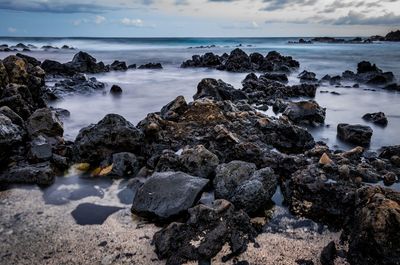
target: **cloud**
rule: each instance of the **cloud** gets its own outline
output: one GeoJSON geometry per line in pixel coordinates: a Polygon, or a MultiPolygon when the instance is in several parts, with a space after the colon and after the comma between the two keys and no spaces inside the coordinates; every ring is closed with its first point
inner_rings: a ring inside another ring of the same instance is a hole
{"type": "Polygon", "coordinates": [[[136,19],[124,18],[120,21],[122,25],[128,26],[139,27],[143,27],[144,25],[143,21],[140,19],[136,19]]]}
{"type": "Polygon", "coordinates": [[[105,22],[106,20],[106,18],[102,16],[98,15],[95,17],[94,23],[95,21],[95,24],[101,24],[105,22]]]}
{"type": "Polygon", "coordinates": [[[399,25],[400,27],[400,15],[396,15],[395,13],[391,12],[378,16],[368,16],[362,13],[360,13],[353,11],[349,11],[347,15],[340,17],[337,19],[327,19],[320,22],[327,23],[328,23],[336,25],[399,25]]]}
{"type": "Polygon", "coordinates": [[[226,25],[220,26],[224,29],[232,30],[235,29],[248,30],[252,30],[259,29],[260,28],[259,24],[255,21],[250,21],[252,22],[244,22],[232,23],[228,25],[226,25]]]}
{"type": "Polygon", "coordinates": [[[90,18],[83,18],[77,19],[73,21],[72,20],[72,24],[75,26],[78,26],[85,23],[93,23],[99,25],[107,21],[107,20],[104,16],[98,15],[94,16],[96,17],[90,18]]]}
{"type": "Polygon", "coordinates": [[[108,11],[118,10],[123,8],[116,5],[111,6],[107,4],[98,4],[93,1],[84,1],[79,2],[75,1],[69,1],[69,4],[67,1],[55,0],[0,0],[0,9],[9,10],[20,11],[35,12],[58,13],[94,13],[94,14],[103,12],[108,11]]]}
{"type": "Polygon", "coordinates": [[[17,32],[17,29],[13,27],[8,27],[7,31],[11,33],[13,33],[17,32]]]}
{"type": "Polygon", "coordinates": [[[315,4],[318,0],[263,0],[264,3],[268,3],[266,4],[268,5],[260,10],[267,11],[274,11],[283,9],[287,7],[295,5],[300,6],[311,6],[315,4]]]}

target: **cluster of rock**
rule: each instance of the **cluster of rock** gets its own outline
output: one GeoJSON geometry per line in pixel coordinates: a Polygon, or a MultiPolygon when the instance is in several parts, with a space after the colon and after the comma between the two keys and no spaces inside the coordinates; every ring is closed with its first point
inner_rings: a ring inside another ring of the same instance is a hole
{"type": "MultiPolygon", "coordinates": [[[[22,43],[19,43],[13,46],[9,46],[8,44],[4,44],[0,45],[0,53],[1,51],[6,52],[15,52],[22,51],[27,52],[32,50],[39,49],[37,46],[30,44],[26,45],[22,43]]],[[[67,45],[64,45],[60,48],[48,45],[45,45],[40,48],[44,50],[49,50],[54,49],[54,50],[58,49],[69,50],[74,50],[76,49],[67,45]]]]}
{"type": "Polygon", "coordinates": [[[290,41],[287,43],[292,44],[311,44],[315,42],[324,43],[329,43],[340,44],[344,43],[349,44],[364,44],[371,43],[374,41],[400,41],[400,30],[396,30],[398,31],[393,31],[389,32],[386,36],[379,36],[379,35],[368,37],[370,38],[365,38],[357,37],[352,39],[348,39],[329,37],[317,37],[307,40],[302,38],[297,41],[290,41]]]}
{"type": "MultiPolygon", "coordinates": [[[[375,87],[380,87],[384,89],[391,90],[400,90],[399,85],[395,83],[395,75],[391,72],[385,72],[370,62],[366,61],[358,62],[357,69],[357,73],[350,70],[344,71],[341,76],[339,75],[335,76],[325,75],[318,83],[329,83],[330,85],[341,86],[341,81],[350,82],[354,82],[354,87],[359,87],[359,84],[364,84],[375,87]]],[[[311,75],[308,77],[312,77],[311,75]]]]}
{"type": "MultiPolygon", "coordinates": [[[[73,57],[72,61],[65,63],[61,63],[56,61],[50,60],[46,60],[41,63],[41,67],[45,70],[47,75],[64,76],[72,76],[81,73],[88,73],[92,74],[113,71],[125,71],[129,69],[135,69],[137,65],[133,64],[128,66],[125,62],[120,61],[116,60],[111,65],[106,65],[102,62],[98,62],[94,57],[89,54],[85,52],[80,51],[73,57]]],[[[162,69],[162,65],[159,63],[150,63],[139,66],[138,69],[162,69]]]]}
{"type": "Polygon", "coordinates": [[[242,50],[238,48],[232,51],[229,55],[226,53],[220,56],[210,52],[203,55],[194,55],[191,60],[188,60],[182,63],[181,68],[196,67],[202,67],[215,68],[215,69],[233,72],[249,72],[253,71],[266,72],[280,72],[289,73],[299,68],[299,62],[288,56],[284,56],[275,51],[270,52],[265,56],[259,53],[253,53],[249,55],[242,50]]]}
{"type": "Polygon", "coordinates": [[[367,185],[363,182],[375,183],[381,180],[388,185],[396,181],[399,175],[399,164],[396,158],[400,155],[398,146],[384,148],[380,154],[365,152],[361,146],[347,152],[339,151],[333,152],[323,145],[319,145],[304,154],[309,162],[303,167],[299,168],[290,176],[286,179],[283,185],[284,196],[292,212],[330,225],[344,229],[343,238],[348,238],[349,246],[347,258],[351,264],[394,264],[393,260],[398,260],[400,255],[398,242],[393,236],[398,237],[400,233],[398,229],[400,222],[400,193],[377,186],[367,185]]]}
{"type": "Polygon", "coordinates": [[[28,183],[51,184],[57,172],[67,169],[71,153],[68,144],[63,139],[63,127],[56,110],[48,108],[44,100],[43,91],[45,73],[35,59],[17,54],[9,56],[0,61],[0,170],[0,183],[28,183]]]}

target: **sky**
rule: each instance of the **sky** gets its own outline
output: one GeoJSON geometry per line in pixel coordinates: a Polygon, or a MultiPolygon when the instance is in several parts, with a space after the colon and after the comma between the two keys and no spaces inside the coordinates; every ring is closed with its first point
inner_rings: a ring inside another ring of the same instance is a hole
{"type": "Polygon", "coordinates": [[[360,36],[383,35],[392,30],[400,29],[400,0],[261,0],[99,0],[0,0],[0,36],[32,36],[55,37],[296,37],[327,36],[360,36]]]}

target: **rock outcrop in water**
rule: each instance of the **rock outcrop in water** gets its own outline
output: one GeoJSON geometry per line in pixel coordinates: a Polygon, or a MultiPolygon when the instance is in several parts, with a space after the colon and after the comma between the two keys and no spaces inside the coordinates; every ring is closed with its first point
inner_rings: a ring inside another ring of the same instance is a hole
{"type": "Polygon", "coordinates": [[[337,134],[339,138],[347,142],[363,146],[367,146],[370,144],[373,131],[369,126],[360,125],[338,124],[337,129],[337,134]]]}
{"type": "Polygon", "coordinates": [[[362,118],[367,121],[373,122],[373,123],[378,125],[385,126],[389,123],[388,122],[387,118],[383,112],[378,112],[376,113],[369,113],[365,114],[362,118]]]}
{"type": "Polygon", "coordinates": [[[259,53],[246,54],[243,50],[237,48],[229,54],[225,54],[221,56],[211,53],[207,53],[201,56],[197,55],[194,55],[191,60],[188,60],[182,63],[181,68],[196,67],[205,67],[232,72],[249,72],[253,71],[266,72],[283,72],[288,73],[299,68],[299,63],[290,56],[283,56],[279,53],[275,51],[270,52],[265,56],[259,53]]]}

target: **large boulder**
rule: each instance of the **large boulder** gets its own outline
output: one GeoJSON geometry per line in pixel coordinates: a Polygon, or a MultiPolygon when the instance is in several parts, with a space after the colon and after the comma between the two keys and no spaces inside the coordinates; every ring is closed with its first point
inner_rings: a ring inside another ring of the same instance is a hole
{"type": "Polygon", "coordinates": [[[252,65],[250,59],[250,57],[242,50],[238,48],[237,48],[231,52],[223,67],[219,67],[219,70],[220,69],[232,72],[244,72],[249,70],[252,69],[252,65]]]}
{"type": "Polygon", "coordinates": [[[365,114],[362,118],[365,120],[381,126],[385,126],[389,123],[388,122],[387,118],[383,112],[378,112],[376,113],[369,113],[365,114]]]}
{"type": "Polygon", "coordinates": [[[354,144],[363,146],[367,146],[370,144],[373,131],[369,126],[359,125],[353,125],[347,124],[341,123],[343,124],[338,124],[337,129],[337,136],[341,139],[347,142],[354,144]]]}
{"type": "Polygon", "coordinates": [[[45,71],[47,75],[53,75],[68,76],[72,76],[78,72],[70,67],[69,67],[65,64],[52,60],[46,59],[41,64],[41,68],[45,71]]]}
{"type": "Polygon", "coordinates": [[[143,142],[143,135],[141,131],[121,116],[116,114],[109,114],[96,124],[93,124],[81,129],[75,140],[74,146],[76,153],[78,159],[83,162],[93,163],[97,163],[110,158],[113,153],[126,152],[136,153],[140,152],[143,142]]]}
{"type": "Polygon", "coordinates": [[[216,198],[229,200],[234,204],[237,209],[242,209],[248,213],[253,213],[265,206],[269,201],[275,192],[277,187],[277,178],[274,173],[270,168],[265,168],[257,171],[255,164],[239,161],[233,161],[226,164],[222,164],[217,167],[214,181],[215,193],[216,198]]]}
{"type": "Polygon", "coordinates": [[[298,77],[300,80],[300,82],[307,83],[314,83],[318,81],[318,79],[316,79],[316,74],[305,70],[299,74],[298,77]]]}
{"type": "Polygon", "coordinates": [[[89,54],[81,51],[74,55],[74,56],[71,62],[64,64],[77,72],[84,73],[98,73],[107,71],[107,69],[104,64],[105,63],[101,62],[97,63],[97,61],[94,57],[89,54]]]}
{"type": "Polygon", "coordinates": [[[354,208],[355,193],[357,188],[355,184],[340,179],[339,174],[334,173],[331,177],[319,166],[311,165],[297,170],[285,183],[283,187],[283,193],[291,211],[297,215],[304,216],[313,220],[330,224],[336,227],[342,226],[353,212],[354,208]],[[327,178],[332,177],[332,179],[327,178]]]}
{"type": "Polygon", "coordinates": [[[110,173],[111,176],[121,178],[126,178],[133,177],[138,173],[139,169],[139,162],[137,158],[134,154],[127,152],[120,152],[122,153],[117,153],[113,154],[112,159],[112,169],[110,173]]]}
{"type": "Polygon", "coordinates": [[[221,100],[228,100],[235,101],[247,98],[245,94],[241,91],[235,89],[232,85],[228,84],[223,81],[210,78],[206,78],[199,83],[197,89],[197,93],[192,97],[196,100],[202,98],[208,98],[220,101],[221,100]]]}
{"type": "Polygon", "coordinates": [[[125,62],[116,60],[117,61],[115,61],[109,66],[110,68],[110,70],[117,71],[126,71],[128,68],[125,62]]]}
{"type": "Polygon", "coordinates": [[[207,149],[202,145],[199,145],[189,148],[185,148],[180,156],[180,161],[184,168],[186,172],[195,176],[206,178],[211,178],[215,175],[215,170],[219,163],[218,157],[207,149]]]}
{"type": "Polygon", "coordinates": [[[0,183],[7,183],[5,184],[13,183],[34,184],[45,185],[49,185],[54,182],[55,174],[54,170],[49,162],[44,162],[42,163],[32,164],[28,164],[16,165],[1,173],[0,176],[0,183]]]}
{"type": "Polygon", "coordinates": [[[62,98],[67,95],[80,94],[89,94],[93,93],[97,91],[103,91],[105,87],[105,84],[99,81],[94,77],[89,77],[82,73],[78,73],[73,75],[73,76],[55,83],[54,87],[48,88],[51,90],[47,92],[51,98],[62,98]]]}
{"type": "Polygon", "coordinates": [[[356,207],[349,240],[349,253],[348,258],[351,264],[363,264],[367,265],[380,264],[386,265],[399,264],[400,258],[400,193],[392,190],[384,189],[380,187],[366,187],[361,189],[357,192],[356,203],[356,207]]]}
{"type": "Polygon", "coordinates": [[[63,125],[56,114],[56,112],[48,108],[37,109],[28,119],[27,122],[27,129],[30,136],[33,137],[40,135],[45,135],[51,137],[58,137],[56,136],[63,137],[63,125]]]}
{"type": "Polygon", "coordinates": [[[0,89],[6,86],[9,82],[7,70],[4,65],[1,59],[0,61],[0,89]]]}
{"type": "Polygon", "coordinates": [[[230,247],[230,253],[223,257],[222,261],[224,262],[246,251],[248,243],[252,242],[257,234],[256,230],[252,226],[248,215],[242,211],[237,211],[233,205],[225,200],[215,200],[211,206],[199,205],[189,209],[190,217],[186,223],[172,223],[158,232],[154,234],[153,240],[155,247],[155,251],[160,259],[167,259],[166,264],[182,264],[188,261],[197,261],[201,264],[207,262],[218,254],[227,243],[230,247]]]}
{"type": "Polygon", "coordinates": [[[181,172],[159,172],[153,174],[140,188],[137,192],[132,205],[132,212],[140,216],[162,220],[170,219],[184,213],[196,203],[200,199],[202,191],[208,183],[207,179],[195,177],[181,172]]]}
{"type": "Polygon", "coordinates": [[[292,121],[296,123],[306,123],[315,124],[313,123],[319,124],[324,123],[325,119],[326,111],[325,109],[319,106],[317,102],[310,100],[308,101],[303,101],[290,103],[283,113],[285,115],[292,121]]]}
{"type": "Polygon", "coordinates": [[[161,109],[161,117],[166,120],[176,120],[183,112],[187,110],[188,106],[183,96],[178,96],[178,97],[166,105],[161,109]]]}
{"type": "Polygon", "coordinates": [[[13,123],[11,119],[2,113],[0,113],[0,160],[2,165],[4,161],[16,147],[22,143],[25,135],[26,134],[22,127],[18,125],[13,123]]]}
{"type": "Polygon", "coordinates": [[[41,62],[35,58],[24,54],[18,53],[15,55],[20,58],[24,59],[30,64],[35,67],[36,66],[40,66],[41,64],[41,62]]]}
{"type": "Polygon", "coordinates": [[[392,31],[388,33],[385,37],[385,40],[388,41],[400,41],[400,30],[396,30],[398,31],[392,31]]]}

